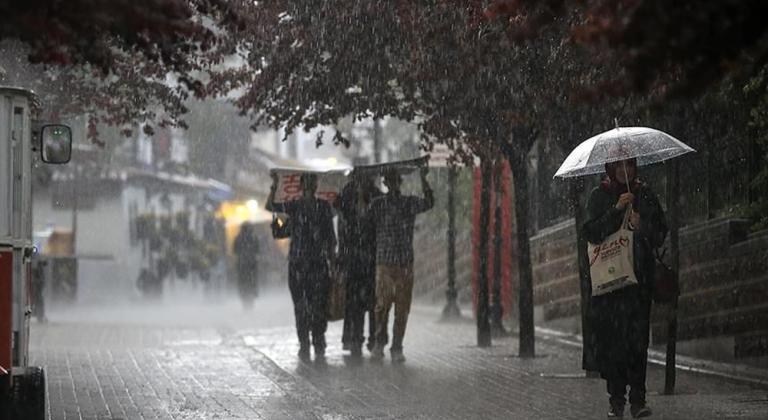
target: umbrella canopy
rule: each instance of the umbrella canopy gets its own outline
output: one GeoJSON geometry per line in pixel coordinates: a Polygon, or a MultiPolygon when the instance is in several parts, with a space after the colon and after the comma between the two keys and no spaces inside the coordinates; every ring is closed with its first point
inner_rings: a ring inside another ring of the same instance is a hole
{"type": "Polygon", "coordinates": [[[619,127],[594,136],[583,142],[573,150],[565,160],[554,176],[558,178],[568,178],[602,173],[606,163],[636,158],[638,166],[648,165],[668,160],[695,151],[694,149],[666,133],[655,129],[644,127],[619,127]]]}

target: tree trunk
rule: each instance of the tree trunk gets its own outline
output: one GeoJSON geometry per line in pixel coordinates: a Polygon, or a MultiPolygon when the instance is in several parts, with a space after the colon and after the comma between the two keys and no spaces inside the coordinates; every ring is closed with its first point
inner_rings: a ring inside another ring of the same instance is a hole
{"type": "Polygon", "coordinates": [[[443,311],[442,318],[443,321],[449,321],[456,320],[461,318],[461,313],[457,303],[457,291],[455,286],[456,274],[456,239],[455,216],[456,211],[455,201],[457,178],[457,167],[450,167],[448,170],[448,190],[447,209],[448,213],[447,246],[447,268],[448,280],[446,294],[446,305],[443,311]]]}
{"type": "Polygon", "coordinates": [[[479,224],[478,228],[480,233],[479,238],[479,264],[478,287],[477,314],[477,342],[479,347],[487,347],[491,345],[491,335],[489,317],[488,263],[489,245],[490,205],[492,166],[488,159],[483,159],[481,163],[481,203],[479,224]]]}
{"type": "Polygon", "coordinates": [[[529,220],[529,194],[527,164],[525,158],[512,159],[508,158],[513,174],[514,197],[515,207],[515,223],[518,252],[519,287],[518,286],[519,300],[519,357],[531,358],[535,356],[534,316],[533,293],[533,279],[528,228],[529,220]]]}
{"type": "Polygon", "coordinates": [[[503,172],[503,161],[499,161],[494,167],[494,174],[493,179],[494,189],[493,256],[493,281],[491,315],[491,329],[494,337],[499,337],[507,334],[502,322],[503,312],[501,285],[502,281],[502,232],[501,230],[502,220],[503,172]]]}

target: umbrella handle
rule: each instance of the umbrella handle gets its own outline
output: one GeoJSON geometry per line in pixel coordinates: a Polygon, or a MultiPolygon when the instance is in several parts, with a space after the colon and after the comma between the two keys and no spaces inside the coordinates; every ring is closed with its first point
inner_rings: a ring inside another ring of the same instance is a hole
{"type": "Polygon", "coordinates": [[[625,208],[625,213],[623,217],[622,228],[625,229],[629,229],[629,223],[630,215],[633,210],[633,207],[631,203],[625,208]]]}
{"type": "Polygon", "coordinates": [[[632,193],[630,185],[630,182],[628,178],[628,174],[626,166],[626,160],[622,161],[622,164],[625,175],[625,179],[627,186],[628,192],[632,193]]]}
{"type": "MultiPolygon", "coordinates": [[[[627,206],[624,218],[623,225],[624,228],[628,228],[629,224],[629,216],[632,211],[633,203],[629,203],[629,205],[627,206]]],[[[622,164],[625,175],[625,179],[627,187],[628,193],[632,193],[628,176],[626,165],[626,160],[623,160],[622,164]]]]}

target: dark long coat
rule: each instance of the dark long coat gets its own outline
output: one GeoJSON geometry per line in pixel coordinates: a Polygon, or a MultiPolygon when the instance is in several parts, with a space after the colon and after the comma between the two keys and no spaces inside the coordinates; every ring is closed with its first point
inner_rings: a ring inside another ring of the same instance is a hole
{"type": "Polygon", "coordinates": [[[234,251],[237,257],[236,266],[238,278],[238,287],[241,293],[248,295],[256,292],[257,287],[259,243],[253,228],[250,224],[244,224],[234,242],[234,251]]]}
{"type": "MultiPolygon", "coordinates": [[[[344,187],[335,204],[341,215],[339,226],[339,251],[347,281],[347,304],[355,305],[368,310],[372,310],[374,304],[375,276],[376,234],[375,222],[370,215],[366,216],[360,213],[357,208],[358,191],[356,183],[350,182],[344,187]]],[[[383,194],[374,186],[369,193],[368,203],[383,194]]]]}
{"type": "MultiPolygon", "coordinates": [[[[653,250],[663,244],[667,231],[667,227],[663,210],[656,195],[645,185],[639,184],[633,191],[636,197],[632,207],[640,213],[641,227],[634,234],[635,273],[640,285],[631,286],[600,296],[593,297],[590,303],[589,318],[592,333],[590,337],[585,337],[585,345],[594,345],[595,365],[586,368],[601,372],[603,377],[610,376],[614,370],[621,369],[638,358],[647,357],[647,353],[650,323],[650,313],[655,264],[653,250]]],[[[626,188],[617,188],[616,184],[604,183],[592,191],[588,203],[587,216],[588,220],[582,228],[587,241],[594,244],[600,243],[608,236],[614,233],[620,228],[623,221],[624,211],[615,209],[615,205],[621,193],[626,192],[626,188]]]]}

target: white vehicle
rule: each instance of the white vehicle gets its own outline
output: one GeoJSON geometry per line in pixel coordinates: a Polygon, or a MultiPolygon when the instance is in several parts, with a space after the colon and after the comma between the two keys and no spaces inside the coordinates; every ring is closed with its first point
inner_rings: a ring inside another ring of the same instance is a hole
{"type": "Polygon", "coordinates": [[[37,130],[33,129],[31,117],[37,106],[36,96],[30,90],[0,86],[0,418],[19,419],[45,419],[46,386],[43,368],[29,366],[28,350],[31,309],[31,271],[30,260],[35,251],[32,238],[32,207],[31,176],[33,156],[38,151],[43,162],[56,164],[69,162],[71,152],[71,131],[69,127],[57,124],[43,125],[37,130]]]}

